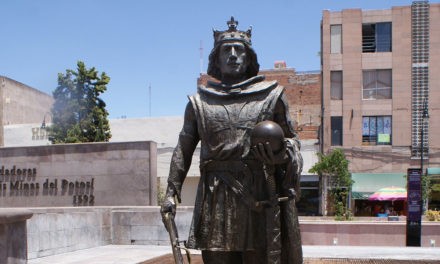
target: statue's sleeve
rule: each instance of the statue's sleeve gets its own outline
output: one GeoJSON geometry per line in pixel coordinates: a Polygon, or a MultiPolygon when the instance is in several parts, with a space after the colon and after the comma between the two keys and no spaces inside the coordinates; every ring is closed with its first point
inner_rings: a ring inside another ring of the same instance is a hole
{"type": "Polygon", "coordinates": [[[189,102],[186,107],[185,111],[183,127],[179,135],[178,143],[174,150],[171,161],[170,166],[170,170],[168,179],[168,183],[169,187],[173,188],[176,192],[179,203],[181,200],[181,193],[182,185],[185,179],[191,164],[193,154],[196,147],[199,141],[199,137],[197,127],[197,122],[194,110],[191,103],[189,102]]]}
{"type": "Polygon", "coordinates": [[[289,189],[294,188],[296,195],[297,199],[299,199],[300,193],[300,178],[302,170],[303,164],[303,160],[300,151],[301,145],[297,133],[294,131],[293,124],[290,117],[287,100],[283,92],[276,104],[274,114],[274,121],[278,123],[282,128],[284,132],[285,138],[287,145],[287,152],[288,160],[282,169],[285,173],[285,176],[282,181],[283,188],[286,192],[289,189]]]}

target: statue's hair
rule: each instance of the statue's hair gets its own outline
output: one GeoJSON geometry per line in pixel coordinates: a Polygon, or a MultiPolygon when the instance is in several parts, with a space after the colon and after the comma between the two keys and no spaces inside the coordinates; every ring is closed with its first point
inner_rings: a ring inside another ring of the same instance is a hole
{"type": "MultiPolygon", "coordinates": [[[[259,71],[259,65],[255,51],[246,43],[243,43],[245,47],[246,51],[246,59],[249,60],[249,64],[245,73],[247,78],[247,79],[253,77],[257,75],[259,71]]],[[[218,54],[220,49],[221,43],[220,43],[213,48],[209,56],[209,63],[207,73],[211,76],[219,80],[221,80],[222,75],[220,70],[218,66],[217,67],[218,54]]]]}

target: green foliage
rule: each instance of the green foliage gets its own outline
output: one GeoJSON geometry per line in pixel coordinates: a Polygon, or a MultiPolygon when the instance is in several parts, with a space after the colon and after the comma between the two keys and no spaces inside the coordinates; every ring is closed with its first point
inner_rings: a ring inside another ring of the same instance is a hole
{"type": "Polygon", "coordinates": [[[430,221],[440,221],[440,211],[434,210],[427,210],[425,216],[426,214],[426,218],[430,221]]]}
{"type": "MultiPolygon", "coordinates": [[[[421,184],[422,198],[424,202],[425,205],[427,205],[427,199],[428,201],[431,197],[431,192],[433,191],[433,187],[430,178],[430,176],[426,175],[422,175],[421,178],[421,184]]],[[[426,209],[428,209],[427,207],[426,209]]]]}
{"type": "Polygon", "coordinates": [[[353,182],[350,175],[348,168],[348,163],[349,163],[341,149],[335,149],[327,155],[321,153],[317,153],[320,161],[313,166],[308,172],[315,173],[321,175],[325,175],[332,176],[333,180],[334,187],[347,187],[351,188],[353,182]]]}
{"type": "Polygon", "coordinates": [[[65,74],[58,73],[58,86],[53,93],[55,101],[52,111],[53,123],[49,129],[50,135],[50,139],[53,144],[66,143],[95,142],[107,142],[111,137],[108,115],[105,102],[99,96],[106,91],[110,79],[103,71],[99,77],[98,72],[94,67],[87,69],[83,62],[78,61],[77,66],[77,71],[67,69],[65,74]]]}
{"type": "Polygon", "coordinates": [[[326,155],[318,152],[319,159],[320,161],[313,166],[308,172],[329,176],[331,186],[329,195],[333,202],[335,209],[336,220],[352,220],[352,214],[347,205],[347,199],[353,183],[348,168],[348,163],[349,163],[341,149],[336,149],[326,155]]]}
{"type": "Polygon", "coordinates": [[[431,191],[436,192],[440,192],[440,184],[436,183],[434,185],[433,183],[430,189],[431,191]]]}
{"type": "Polygon", "coordinates": [[[353,216],[351,210],[347,209],[346,205],[342,202],[340,201],[336,203],[335,210],[335,220],[340,221],[342,221],[353,220],[353,216]]]}
{"type": "Polygon", "coordinates": [[[163,188],[161,187],[159,181],[157,184],[157,205],[159,205],[159,206],[163,204],[166,198],[166,192],[165,188],[163,188]]]}

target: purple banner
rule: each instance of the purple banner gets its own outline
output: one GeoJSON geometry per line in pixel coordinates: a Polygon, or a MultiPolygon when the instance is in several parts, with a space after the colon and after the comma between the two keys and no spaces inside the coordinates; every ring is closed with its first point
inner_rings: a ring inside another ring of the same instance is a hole
{"type": "Polygon", "coordinates": [[[408,216],[408,221],[413,222],[420,222],[422,213],[422,204],[421,181],[421,169],[417,168],[418,169],[408,169],[407,179],[408,179],[407,190],[407,194],[408,216]]]}

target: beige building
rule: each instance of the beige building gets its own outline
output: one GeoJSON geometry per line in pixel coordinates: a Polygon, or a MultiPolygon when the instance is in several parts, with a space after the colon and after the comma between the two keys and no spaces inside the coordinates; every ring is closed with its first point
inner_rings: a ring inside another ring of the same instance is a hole
{"type": "MultiPolygon", "coordinates": [[[[40,127],[43,122],[52,122],[50,112],[54,101],[53,97],[29,86],[4,76],[0,76],[0,96],[1,100],[0,109],[0,124],[3,126],[12,126],[20,124],[25,124],[36,123],[41,125],[33,127],[28,131],[37,145],[39,140],[47,137],[44,129],[40,131],[40,127]]],[[[0,146],[5,146],[4,135],[3,129],[0,129],[0,146]]]]}
{"type": "Polygon", "coordinates": [[[374,10],[348,9],[336,12],[324,11],[322,19],[322,77],[323,81],[322,98],[323,117],[322,150],[325,154],[335,148],[343,149],[350,163],[350,170],[355,181],[353,188],[353,197],[358,208],[353,207],[357,214],[369,214],[361,211],[362,207],[370,206],[365,199],[378,188],[388,185],[400,185],[405,188],[407,168],[420,168],[422,161],[421,150],[423,149],[423,160],[424,172],[428,167],[428,174],[440,166],[440,138],[436,136],[440,128],[440,71],[440,3],[430,4],[426,1],[416,1],[410,6],[394,7],[388,10],[374,10]],[[429,118],[422,113],[425,108],[429,114],[429,118]]]}

